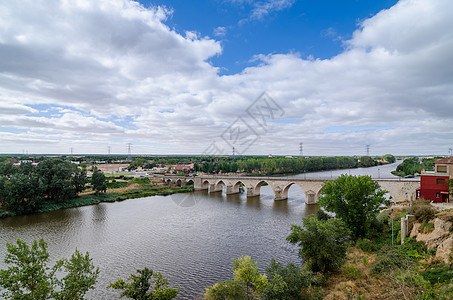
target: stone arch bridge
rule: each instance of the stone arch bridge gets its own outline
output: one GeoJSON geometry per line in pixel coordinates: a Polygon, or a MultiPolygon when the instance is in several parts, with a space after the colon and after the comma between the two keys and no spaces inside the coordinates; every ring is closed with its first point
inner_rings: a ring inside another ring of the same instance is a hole
{"type": "MultiPolygon", "coordinates": [[[[184,186],[192,181],[195,190],[207,190],[211,193],[216,192],[222,192],[224,185],[226,188],[226,194],[236,194],[241,192],[240,188],[242,185],[246,189],[247,197],[259,196],[261,186],[266,183],[272,188],[274,195],[274,200],[284,200],[288,199],[288,191],[292,185],[297,185],[305,192],[305,202],[308,204],[314,204],[318,202],[318,197],[325,182],[332,179],[313,178],[311,179],[292,177],[255,177],[211,176],[187,177],[181,176],[164,176],[163,181],[173,186],[184,186]]],[[[382,189],[388,191],[393,201],[398,202],[411,201],[415,200],[415,194],[416,190],[420,185],[419,179],[403,179],[398,178],[394,179],[372,179],[380,185],[382,189]]]]}

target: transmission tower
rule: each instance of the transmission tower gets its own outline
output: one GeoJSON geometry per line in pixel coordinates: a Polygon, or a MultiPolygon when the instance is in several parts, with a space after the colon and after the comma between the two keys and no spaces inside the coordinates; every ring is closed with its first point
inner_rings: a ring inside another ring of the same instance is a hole
{"type": "Polygon", "coordinates": [[[299,156],[303,156],[303,144],[302,141],[299,145],[299,156]]]}
{"type": "Polygon", "coordinates": [[[73,147],[71,147],[70,150],[71,155],[73,155],[73,147]]]}
{"type": "Polygon", "coordinates": [[[449,156],[452,156],[453,154],[453,148],[449,148],[449,156]]]}
{"type": "Polygon", "coordinates": [[[231,155],[235,156],[235,147],[232,148],[232,152],[233,154],[231,155]]]}
{"type": "Polygon", "coordinates": [[[127,160],[131,160],[131,146],[132,144],[131,143],[127,143],[128,152],[128,156],[127,160]]]}
{"type": "Polygon", "coordinates": [[[111,147],[109,145],[108,147],[108,152],[109,156],[111,152],[111,147]]]}
{"type": "Polygon", "coordinates": [[[369,156],[369,152],[370,146],[369,144],[367,145],[366,146],[366,156],[369,156]]]}

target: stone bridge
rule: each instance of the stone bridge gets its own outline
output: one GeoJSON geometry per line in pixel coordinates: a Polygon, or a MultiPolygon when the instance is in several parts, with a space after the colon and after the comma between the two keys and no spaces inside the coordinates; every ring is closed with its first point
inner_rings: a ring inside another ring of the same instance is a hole
{"type": "MultiPolygon", "coordinates": [[[[218,192],[222,192],[225,185],[226,189],[226,195],[241,193],[240,187],[243,186],[247,193],[247,197],[260,196],[260,189],[263,184],[267,184],[272,188],[274,195],[274,200],[283,200],[288,199],[288,191],[293,184],[297,185],[305,192],[305,202],[308,204],[314,204],[318,202],[318,197],[325,182],[333,179],[314,178],[310,179],[294,177],[246,177],[224,176],[204,176],[194,177],[172,176],[164,176],[163,181],[173,186],[184,186],[189,183],[193,183],[195,190],[207,190],[211,193],[218,192]]],[[[372,179],[380,185],[383,190],[387,190],[393,201],[398,202],[411,201],[415,200],[415,194],[416,190],[420,185],[420,179],[403,179],[398,178],[394,179],[372,179]]]]}

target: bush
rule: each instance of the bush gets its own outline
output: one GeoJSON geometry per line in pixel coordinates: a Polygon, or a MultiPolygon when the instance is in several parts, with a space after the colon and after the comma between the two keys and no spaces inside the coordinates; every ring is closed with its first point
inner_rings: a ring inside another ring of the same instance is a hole
{"type": "Polygon", "coordinates": [[[371,273],[385,273],[391,270],[398,268],[406,268],[410,267],[414,265],[414,260],[407,256],[402,252],[400,251],[398,247],[388,245],[381,248],[371,269],[371,273]]]}
{"type": "Polygon", "coordinates": [[[364,251],[369,253],[377,250],[376,246],[371,240],[364,238],[363,239],[359,239],[356,243],[356,247],[364,251]]]}
{"type": "Polygon", "coordinates": [[[345,258],[348,245],[348,241],[351,233],[343,222],[339,219],[331,218],[326,221],[318,220],[312,215],[303,218],[304,229],[300,226],[296,225],[291,225],[291,232],[287,239],[290,243],[299,245],[301,247],[299,251],[299,256],[303,259],[305,264],[314,272],[320,272],[324,273],[336,270],[340,268],[345,258]]]}
{"type": "Polygon", "coordinates": [[[445,266],[445,267],[429,269],[424,271],[420,273],[423,277],[424,279],[428,281],[432,284],[438,283],[442,283],[450,281],[453,277],[453,270],[451,270],[449,266],[445,266]]]}
{"type": "Polygon", "coordinates": [[[414,202],[410,210],[410,213],[414,215],[417,221],[426,223],[433,219],[436,212],[428,200],[421,200],[414,202]]]}
{"type": "Polygon", "coordinates": [[[353,265],[345,265],[347,266],[343,266],[343,274],[350,280],[356,280],[362,277],[362,275],[360,271],[353,265]]]}
{"type": "Polygon", "coordinates": [[[410,238],[406,238],[403,245],[400,246],[400,250],[401,252],[409,257],[417,260],[422,259],[427,255],[426,251],[426,247],[424,243],[425,242],[419,241],[418,242],[414,239],[410,238]]]}
{"type": "Polygon", "coordinates": [[[333,217],[330,216],[330,215],[321,209],[319,209],[316,213],[316,218],[319,220],[327,220],[333,217]]]}

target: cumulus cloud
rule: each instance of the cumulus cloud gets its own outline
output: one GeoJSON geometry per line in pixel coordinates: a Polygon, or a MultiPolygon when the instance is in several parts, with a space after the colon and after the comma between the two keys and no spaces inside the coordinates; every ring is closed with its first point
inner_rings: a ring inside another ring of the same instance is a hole
{"type": "MultiPolygon", "coordinates": [[[[296,53],[256,54],[258,64],[237,74],[220,76],[217,67],[210,64],[209,59],[222,53],[221,43],[192,32],[178,34],[164,24],[171,12],[162,7],[147,8],[128,0],[71,1],[48,0],[21,2],[8,1],[0,3],[0,144],[0,152],[19,152],[26,147],[31,152],[65,152],[77,140],[78,152],[98,153],[109,144],[120,153],[126,153],[125,143],[132,142],[136,153],[200,153],[240,117],[256,130],[259,138],[247,151],[251,154],[297,154],[299,142],[304,142],[304,152],[308,155],[364,154],[364,145],[371,144],[372,153],[444,153],[453,143],[453,32],[453,21],[448,14],[453,8],[453,2],[446,0],[427,1],[415,0],[402,0],[389,9],[361,22],[342,53],[329,59],[304,58],[296,53]],[[263,130],[245,111],[263,91],[267,91],[285,112],[263,130]],[[40,140],[53,144],[51,151],[44,147],[40,140]],[[49,106],[60,109],[46,113],[49,106]]],[[[288,7],[295,1],[264,1],[256,3],[255,19],[288,7]]]]}

